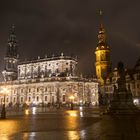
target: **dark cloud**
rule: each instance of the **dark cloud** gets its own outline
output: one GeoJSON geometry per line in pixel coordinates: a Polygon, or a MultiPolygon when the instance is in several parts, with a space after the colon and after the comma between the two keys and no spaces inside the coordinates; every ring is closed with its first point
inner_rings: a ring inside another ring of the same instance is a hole
{"type": "Polygon", "coordinates": [[[123,0],[110,0],[106,1],[98,0],[23,0],[25,1],[19,0],[1,0],[0,7],[0,16],[1,20],[0,25],[0,55],[1,71],[3,68],[3,59],[6,47],[6,43],[8,38],[9,26],[14,23],[16,25],[16,29],[17,37],[19,41],[19,46],[20,56],[22,60],[26,57],[30,59],[36,57],[40,54],[42,56],[46,54],[48,55],[57,54],[63,52],[69,55],[74,54],[78,56],[79,60],[79,66],[84,73],[89,74],[94,73],[94,52],[97,42],[97,35],[99,27],[99,18],[98,13],[99,9],[102,9],[104,13],[103,22],[105,26],[107,33],[107,39],[109,44],[111,48],[112,61],[115,67],[117,62],[121,60],[125,62],[128,67],[133,67],[140,54],[140,47],[135,44],[139,44],[140,40],[140,17],[139,19],[140,7],[139,9],[140,2],[137,0],[133,1],[123,0]]]}

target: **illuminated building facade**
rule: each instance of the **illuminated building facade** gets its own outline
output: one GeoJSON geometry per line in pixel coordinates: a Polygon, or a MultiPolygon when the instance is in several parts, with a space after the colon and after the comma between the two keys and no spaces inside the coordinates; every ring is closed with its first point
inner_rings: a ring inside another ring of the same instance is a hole
{"type": "MultiPolygon", "coordinates": [[[[98,105],[98,83],[96,79],[88,79],[78,76],[77,71],[77,63],[78,63],[77,59],[72,57],[65,56],[62,52],[60,56],[46,57],[42,58],[38,57],[38,59],[30,61],[20,62],[17,49],[17,42],[15,32],[15,28],[13,25],[12,27],[8,41],[7,53],[4,59],[5,61],[5,68],[2,73],[5,81],[0,83],[0,89],[7,88],[9,92],[5,96],[6,105],[11,104],[15,105],[16,104],[23,104],[25,103],[29,105],[47,104],[49,103],[53,104],[56,103],[60,103],[65,104],[70,102],[70,96],[73,96],[73,103],[78,104],[86,103],[90,103],[94,105],[98,105]]],[[[0,96],[1,105],[5,97],[0,96]]]]}

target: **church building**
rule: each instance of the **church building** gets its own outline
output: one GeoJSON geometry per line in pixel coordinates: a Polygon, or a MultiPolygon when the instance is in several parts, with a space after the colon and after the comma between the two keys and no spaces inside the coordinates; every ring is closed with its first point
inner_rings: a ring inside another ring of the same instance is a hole
{"type": "Polygon", "coordinates": [[[17,104],[22,105],[25,103],[28,105],[51,104],[59,103],[62,104],[68,104],[71,102],[78,105],[80,104],[84,104],[88,103],[94,105],[98,105],[98,84],[97,80],[92,78],[88,79],[82,77],[77,74],[77,66],[78,62],[77,58],[72,57],[70,56],[66,56],[62,53],[58,56],[46,57],[42,58],[38,57],[36,60],[28,61],[21,61],[18,52],[18,48],[16,36],[15,31],[15,26],[13,25],[11,29],[8,41],[7,50],[6,54],[4,58],[5,63],[5,67],[2,72],[4,80],[3,82],[0,82],[0,104],[2,105],[4,101],[6,105],[12,104],[13,105],[17,104]]]}

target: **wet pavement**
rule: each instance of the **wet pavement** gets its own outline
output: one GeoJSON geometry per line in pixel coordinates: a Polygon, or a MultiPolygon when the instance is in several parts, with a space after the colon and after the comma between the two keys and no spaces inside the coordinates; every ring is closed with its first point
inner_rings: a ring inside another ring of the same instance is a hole
{"type": "Polygon", "coordinates": [[[101,115],[101,109],[97,107],[98,108],[80,108],[75,110],[61,109],[59,110],[55,109],[37,108],[33,107],[35,108],[28,109],[23,111],[7,112],[7,119],[5,120],[0,120],[0,140],[140,140],[140,117],[138,116],[117,116],[101,115]]]}

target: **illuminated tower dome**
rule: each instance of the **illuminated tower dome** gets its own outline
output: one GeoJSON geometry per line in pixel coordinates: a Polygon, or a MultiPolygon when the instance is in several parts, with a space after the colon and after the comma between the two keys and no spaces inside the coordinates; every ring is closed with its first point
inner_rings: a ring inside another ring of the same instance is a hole
{"type": "Polygon", "coordinates": [[[98,79],[100,84],[103,85],[105,80],[107,76],[110,72],[111,68],[110,55],[110,49],[106,41],[106,35],[105,28],[104,28],[102,23],[101,23],[98,36],[98,42],[95,52],[96,60],[95,65],[96,69],[96,73],[97,79],[98,79]]]}

